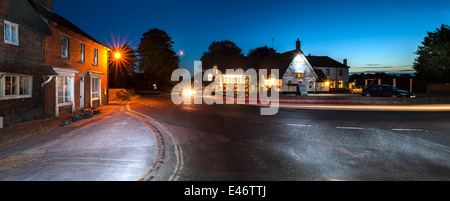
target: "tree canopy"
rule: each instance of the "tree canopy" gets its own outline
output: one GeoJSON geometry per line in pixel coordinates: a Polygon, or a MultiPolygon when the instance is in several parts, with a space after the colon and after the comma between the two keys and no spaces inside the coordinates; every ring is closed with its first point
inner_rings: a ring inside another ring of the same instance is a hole
{"type": "Polygon", "coordinates": [[[225,41],[215,41],[209,46],[208,51],[203,53],[203,55],[201,59],[204,60],[205,58],[212,57],[220,55],[229,55],[240,56],[244,56],[243,52],[242,54],[242,49],[237,46],[234,42],[227,40],[223,40],[225,41]]]}
{"type": "Polygon", "coordinates": [[[275,49],[271,48],[268,48],[268,46],[262,46],[264,47],[259,47],[252,49],[250,49],[247,55],[249,57],[267,57],[271,56],[275,54],[277,54],[275,49]]]}
{"type": "Polygon", "coordinates": [[[450,26],[442,24],[440,28],[438,28],[433,32],[427,32],[427,35],[415,53],[417,56],[415,59],[413,68],[417,71],[416,74],[417,77],[421,78],[429,83],[450,83],[450,26]]]}
{"type": "Polygon", "coordinates": [[[172,83],[170,78],[173,71],[178,69],[180,60],[176,54],[173,49],[173,42],[171,37],[164,31],[156,28],[154,28],[143,34],[143,36],[137,50],[138,60],[139,65],[138,69],[144,72],[145,77],[152,83],[157,85],[161,90],[168,90],[172,88],[172,83]]]}

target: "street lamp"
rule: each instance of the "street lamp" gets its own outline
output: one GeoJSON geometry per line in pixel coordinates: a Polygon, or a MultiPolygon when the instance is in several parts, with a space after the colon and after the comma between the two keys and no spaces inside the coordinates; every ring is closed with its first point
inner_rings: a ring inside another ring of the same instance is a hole
{"type": "Polygon", "coordinates": [[[114,56],[115,56],[116,59],[120,59],[121,58],[121,54],[117,52],[116,52],[114,56]]]}

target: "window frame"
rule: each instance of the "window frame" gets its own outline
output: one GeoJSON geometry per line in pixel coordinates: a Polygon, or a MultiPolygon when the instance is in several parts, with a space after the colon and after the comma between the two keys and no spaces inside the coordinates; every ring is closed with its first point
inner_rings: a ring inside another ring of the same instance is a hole
{"type": "Polygon", "coordinates": [[[101,96],[103,95],[106,95],[106,86],[105,89],[105,94],[102,94],[102,80],[101,80],[104,75],[104,74],[99,72],[89,71],[90,83],[90,89],[89,93],[90,101],[90,107],[93,107],[93,102],[98,100],[99,102],[99,106],[103,105],[102,104],[102,99],[105,98],[101,96]],[[94,85],[93,83],[95,79],[98,79],[98,86],[94,86],[98,88],[98,97],[94,98],[93,95],[93,89],[94,85]]]}
{"type": "Polygon", "coordinates": [[[98,64],[98,49],[94,48],[94,52],[93,65],[97,66],[98,64]]]}
{"type": "Polygon", "coordinates": [[[57,87],[56,88],[56,92],[57,96],[56,97],[57,105],[61,106],[70,105],[74,103],[74,92],[75,94],[74,85],[74,76],[68,76],[62,75],[64,76],[57,76],[56,83],[57,87]],[[63,86],[65,86],[65,83],[67,81],[67,89],[69,91],[69,95],[68,96],[64,96],[64,95],[66,92],[65,88],[61,88],[63,89],[63,102],[60,102],[59,99],[60,98],[59,93],[60,88],[59,84],[59,80],[60,80],[63,79],[63,86]],[[70,98],[68,102],[66,99],[68,97],[70,98]],[[66,78],[69,78],[68,82],[66,78]]]}
{"type": "Polygon", "coordinates": [[[55,87],[55,116],[59,116],[59,107],[72,105],[72,112],[75,111],[75,77],[79,72],[79,70],[72,69],[68,68],[58,67],[53,67],[53,69],[57,74],[56,79],[54,79],[55,87]],[[72,82],[72,89],[73,93],[71,94],[72,96],[72,102],[68,102],[60,104],[57,102],[59,102],[58,97],[58,77],[73,77],[72,82]]]}
{"type": "Polygon", "coordinates": [[[19,46],[19,24],[13,23],[9,21],[5,20],[4,21],[4,38],[4,42],[7,44],[18,46],[19,46]],[[10,28],[9,29],[10,40],[7,40],[7,30],[6,28],[7,24],[10,28]],[[14,34],[13,31],[12,27],[16,27],[16,33],[14,34]],[[17,41],[12,40],[15,34],[17,41]]]}
{"type": "Polygon", "coordinates": [[[101,95],[101,78],[91,78],[91,96],[92,100],[99,100],[101,95]]]}
{"type": "Polygon", "coordinates": [[[69,38],[65,36],[61,36],[61,58],[63,58],[68,59],[69,57],[69,38]],[[64,44],[65,46],[64,40],[65,38],[67,43],[66,45],[66,49],[64,51],[64,44]],[[63,54],[65,53],[66,55],[63,54]]]}
{"type": "Polygon", "coordinates": [[[85,56],[86,54],[85,55],[86,50],[85,52],[86,47],[85,49],[86,45],[83,43],[81,43],[80,48],[81,49],[80,52],[80,61],[81,63],[85,63],[85,56]]]}
{"type": "Polygon", "coordinates": [[[0,77],[0,100],[11,99],[31,98],[32,97],[33,87],[33,76],[29,75],[17,74],[1,74],[0,77]],[[10,77],[15,79],[15,81],[14,94],[6,94],[6,89],[7,85],[6,81],[7,77],[10,77]],[[28,78],[27,80],[27,84],[26,84],[22,82],[22,78],[28,78]],[[28,93],[24,94],[21,93],[24,92],[20,90],[27,90],[28,93]],[[28,86],[25,88],[21,87],[24,85],[28,86]]]}
{"type": "Polygon", "coordinates": [[[305,73],[295,73],[295,78],[304,78],[305,77],[305,73]]]}

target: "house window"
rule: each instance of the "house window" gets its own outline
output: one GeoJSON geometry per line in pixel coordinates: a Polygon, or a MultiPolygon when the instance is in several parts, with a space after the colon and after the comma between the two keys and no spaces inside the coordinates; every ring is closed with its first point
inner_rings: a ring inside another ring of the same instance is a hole
{"type": "Polygon", "coordinates": [[[304,73],[296,73],[295,78],[304,78],[304,73]]]}
{"type": "Polygon", "coordinates": [[[57,78],[57,90],[58,100],[58,104],[69,103],[71,103],[73,100],[73,93],[74,89],[73,84],[73,77],[69,76],[60,76],[58,77],[57,78]]]}
{"type": "Polygon", "coordinates": [[[341,80],[339,80],[339,86],[337,87],[341,88],[344,88],[343,81],[341,80]]]}
{"type": "Polygon", "coordinates": [[[19,25],[5,20],[4,23],[4,39],[5,43],[19,46],[19,25]]]}
{"type": "Polygon", "coordinates": [[[213,81],[213,75],[212,74],[208,74],[208,81],[213,81]]]}
{"type": "Polygon", "coordinates": [[[98,49],[94,49],[94,63],[92,64],[97,65],[98,65],[98,49]]]}
{"type": "Polygon", "coordinates": [[[5,76],[5,96],[17,95],[17,88],[18,84],[17,81],[17,77],[15,76],[5,76]]]}
{"type": "Polygon", "coordinates": [[[81,62],[85,62],[85,44],[81,44],[81,59],[80,60],[81,62]]]}
{"type": "Polygon", "coordinates": [[[24,98],[31,97],[32,86],[31,81],[32,83],[32,78],[33,77],[29,76],[4,75],[0,80],[0,98],[24,98]]]}
{"type": "Polygon", "coordinates": [[[30,81],[30,77],[28,76],[20,76],[19,91],[19,95],[31,95],[30,90],[31,86],[30,81]]]}
{"type": "Polygon", "coordinates": [[[326,73],[325,71],[326,76],[330,76],[330,69],[326,69],[326,73]]]}
{"type": "Polygon", "coordinates": [[[62,35],[61,40],[61,47],[62,51],[61,53],[61,57],[66,58],[70,57],[69,56],[69,39],[67,37],[63,37],[62,35]]]}
{"type": "Polygon", "coordinates": [[[330,84],[330,88],[335,88],[336,84],[336,81],[332,81],[330,84]]]}
{"type": "Polygon", "coordinates": [[[343,69],[339,69],[339,76],[343,76],[343,69]]]}
{"type": "Polygon", "coordinates": [[[101,84],[101,79],[99,79],[95,78],[97,79],[92,79],[92,91],[91,89],[92,96],[91,94],[92,99],[98,99],[100,98],[101,84]]]}
{"type": "Polygon", "coordinates": [[[3,75],[0,74],[0,99],[4,96],[3,93],[4,89],[3,88],[3,75]]]}

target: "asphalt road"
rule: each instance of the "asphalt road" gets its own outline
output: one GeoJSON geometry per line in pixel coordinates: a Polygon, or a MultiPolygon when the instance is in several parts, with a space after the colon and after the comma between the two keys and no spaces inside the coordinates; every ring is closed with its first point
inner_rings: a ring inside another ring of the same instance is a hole
{"type": "Polygon", "coordinates": [[[0,180],[29,181],[78,181],[131,181],[139,180],[160,181],[317,181],[340,180],[352,181],[395,180],[450,180],[450,112],[379,111],[370,111],[355,109],[338,110],[325,108],[291,107],[282,107],[275,116],[260,116],[260,106],[231,104],[231,105],[174,105],[169,95],[148,95],[143,94],[141,98],[125,106],[115,105],[106,106],[101,115],[75,123],[0,149],[0,180]]]}
{"type": "Polygon", "coordinates": [[[242,105],[174,105],[168,95],[143,95],[139,101],[130,104],[129,109],[142,115],[160,130],[166,143],[165,149],[166,157],[164,162],[148,180],[213,181],[233,181],[237,180],[252,181],[306,181],[351,180],[362,181],[387,180],[450,180],[450,112],[379,111],[375,111],[281,108],[275,116],[260,116],[260,106],[242,105]]]}

